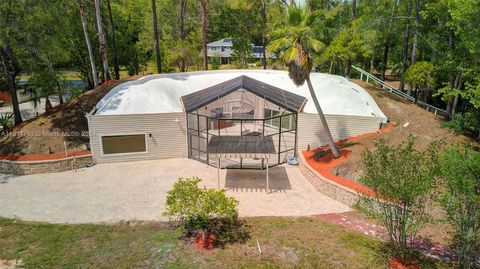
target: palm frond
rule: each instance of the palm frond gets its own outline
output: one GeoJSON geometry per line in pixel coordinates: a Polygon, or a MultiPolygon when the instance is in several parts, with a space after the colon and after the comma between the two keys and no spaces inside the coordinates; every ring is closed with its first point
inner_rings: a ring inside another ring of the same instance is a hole
{"type": "Polygon", "coordinates": [[[299,51],[297,47],[295,46],[293,46],[286,50],[283,56],[283,58],[286,63],[290,63],[296,61],[300,55],[299,56],[299,51]]]}
{"type": "Polygon", "coordinates": [[[310,38],[312,37],[308,38],[307,39],[308,43],[312,50],[318,53],[322,51],[324,49],[325,45],[320,41],[314,38],[310,38]]]}
{"type": "Polygon", "coordinates": [[[290,5],[288,8],[288,17],[287,19],[288,25],[293,26],[297,26],[301,24],[302,22],[302,10],[298,8],[298,7],[294,5],[290,5]]]}
{"type": "Polygon", "coordinates": [[[269,43],[267,49],[268,52],[276,52],[285,48],[292,45],[293,41],[288,37],[281,37],[283,38],[279,38],[270,42],[269,43]]]}

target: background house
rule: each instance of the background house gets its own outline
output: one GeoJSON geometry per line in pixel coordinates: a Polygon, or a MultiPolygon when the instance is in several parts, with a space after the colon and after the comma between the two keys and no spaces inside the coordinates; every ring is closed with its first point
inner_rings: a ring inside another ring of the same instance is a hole
{"type": "MultiPolygon", "coordinates": [[[[233,56],[233,38],[225,38],[207,44],[207,54],[209,58],[220,58],[220,64],[227,64],[231,63],[231,59],[233,56]]],[[[263,46],[257,46],[252,43],[252,58],[256,61],[263,61],[263,46]]]]}

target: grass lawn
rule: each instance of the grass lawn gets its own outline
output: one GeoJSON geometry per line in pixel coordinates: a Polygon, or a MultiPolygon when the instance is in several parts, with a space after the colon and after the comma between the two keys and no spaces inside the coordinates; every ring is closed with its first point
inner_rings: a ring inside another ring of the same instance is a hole
{"type": "Polygon", "coordinates": [[[198,250],[185,240],[178,239],[180,235],[173,227],[163,223],[103,225],[72,225],[42,224],[0,219],[0,259],[22,259],[28,268],[141,268],[279,268],[385,268],[385,262],[380,243],[361,234],[347,231],[343,227],[325,223],[314,217],[303,218],[251,218],[246,221],[251,227],[251,238],[244,244],[231,244],[224,247],[208,251],[198,250]],[[257,246],[258,239],[263,253],[259,254],[257,246]]]}

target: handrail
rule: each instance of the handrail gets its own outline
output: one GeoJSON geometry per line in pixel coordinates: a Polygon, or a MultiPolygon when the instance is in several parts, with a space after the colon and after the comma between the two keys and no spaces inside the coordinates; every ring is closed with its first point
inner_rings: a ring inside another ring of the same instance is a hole
{"type": "MultiPolygon", "coordinates": [[[[383,89],[387,89],[389,92],[397,95],[401,97],[406,101],[411,101],[409,102],[415,103],[415,98],[388,84],[361,68],[353,65],[352,66],[353,69],[360,73],[360,80],[363,81],[363,77],[366,76],[366,82],[369,83],[369,80],[373,80],[376,83],[380,85],[383,89]]],[[[447,111],[431,105],[419,100],[417,100],[416,104],[421,107],[430,112],[432,112],[436,115],[442,114],[443,115],[447,115],[447,111]]]]}

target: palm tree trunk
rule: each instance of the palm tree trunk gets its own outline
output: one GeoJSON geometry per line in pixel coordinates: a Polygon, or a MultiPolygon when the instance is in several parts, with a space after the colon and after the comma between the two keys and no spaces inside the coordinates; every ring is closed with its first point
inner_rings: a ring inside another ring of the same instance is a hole
{"type": "Polygon", "coordinates": [[[82,0],[78,0],[78,2],[82,24],[84,34],[87,47],[89,55],[91,68],[92,70],[93,83],[95,88],[98,84],[98,78],[97,71],[93,54],[92,48],[88,31],[88,27],[87,22],[84,11],[82,0]]]}
{"type": "Polygon", "coordinates": [[[314,103],[321,121],[323,129],[324,129],[328,139],[328,143],[334,157],[335,158],[336,158],[340,157],[340,153],[334,141],[332,136],[327,122],[317,98],[313,88],[313,86],[310,80],[309,75],[306,79],[306,80],[312,100],[314,103]]]}
{"type": "Polygon", "coordinates": [[[208,70],[208,64],[207,45],[207,35],[206,31],[207,23],[207,19],[206,8],[208,0],[201,0],[199,1],[200,5],[201,23],[201,29],[202,49],[202,50],[204,70],[208,70]]]}
{"type": "Polygon", "coordinates": [[[162,71],[161,61],[161,57],[159,45],[159,40],[158,23],[158,19],[156,9],[156,0],[152,0],[152,13],[153,23],[154,39],[156,56],[157,66],[157,73],[161,73],[162,71]]]}
{"type": "Polygon", "coordinates": [[[3,67],[11,97],[12,107],[13,107],[14,121],[15,125],[19,124],[23,121],[20,110],[18,101],[16,84],[15,79],[16,75],[20,72],[20,68],[15,56],[11,50],[8,45],[5,47],[0,47],[0,55],[2,62],[3,67]],[[10,67],[9,60],[12,64],[14,70],[10,70],[9,65],[10,67]]]}
{"type": "Polygon", "coordinates": [[[99,49],[102,60],[104,74],[107,81],[112,79],[111,78],[109,71],[108,63],[107,50],[103,28],[100,6],[100,0],[94,0],[95,4],[96,16],[98,32],[99,44],[99,49]]]}
{"type": "Polygon", "coordinates": [[[111,9],[111,5],[110,0],[107,0],[107,4],[109,16],[110,26],[111,26],[112,38],[113,57],[114,65],[114,71],[115,79],[118,80],[120,79],[119,70],[118,57],[116,45],[115,25],[114,22],[111,9]]]}

